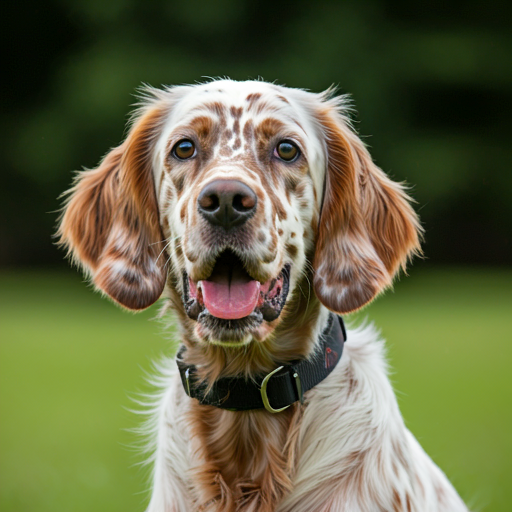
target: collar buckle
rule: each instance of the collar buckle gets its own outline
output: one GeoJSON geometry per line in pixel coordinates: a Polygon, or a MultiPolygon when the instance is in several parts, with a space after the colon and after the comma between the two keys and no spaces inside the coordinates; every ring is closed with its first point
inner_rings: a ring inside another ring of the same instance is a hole
{"type": "MultiPolygon", "coordinates": [[[[261,396],[263,403],[265,409],[269,412],[274,414],[282,411],[288,408],[291,404],[277,409],[273,408],[270,404],[267,393],[267,386],[269,381],[272,376],[282,370],[285,366],[280,366],[265,376],[262,382],[260,390],[261,396]]],[[[301,404],[303,403],[303,395],[301,383],[299,375],[297,371],[294,371],[293,376],[296,388],[297,393],[301,404]]]]}
{"type": "Polygon", "coordinates": [[[268,382],[273,375],[278,372],[284,368],[284,366],[280,366],[265,376],[262,382],[260,391],[262,399],[265,409],[271,413],[277,413],[282,411],[286,409],[292,404],[285,406],[281,408],[275,409],[270,405],[269,400],[267,394],[267,386],[268,382]]]}

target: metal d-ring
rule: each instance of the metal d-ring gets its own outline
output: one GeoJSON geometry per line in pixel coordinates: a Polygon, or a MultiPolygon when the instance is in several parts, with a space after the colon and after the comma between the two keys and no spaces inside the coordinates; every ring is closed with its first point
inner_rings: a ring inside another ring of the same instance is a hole
{"type": "Polygon", "coordinates": [[[265,409],[271,413],[277,413],[287,409],[290,405],[285,406],[281,408],[277,409],[272,408],[269,402],[266,389],[268,382],[273,375],[278,372],[284,368],[284,366],[281,366],[271,372],[264,378],[262,382],[260,391],[262,399],[265,409]]]}

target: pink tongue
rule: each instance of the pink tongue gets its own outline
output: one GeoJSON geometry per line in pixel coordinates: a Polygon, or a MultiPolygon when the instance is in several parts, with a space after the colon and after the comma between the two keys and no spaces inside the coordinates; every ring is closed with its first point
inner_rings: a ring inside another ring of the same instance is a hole
{"type": "Polygon", "coordinates": [[[260,287],[260,282],[254,280],[248,281],[240,281],[232,280],[230,284],[223,282],[217,282],[202,280],[202,295],[204,303],[210,314],[218,318],[227,319],[237,319],[245,317],[251,314],[255,308],[259,299],[260,287]]]}

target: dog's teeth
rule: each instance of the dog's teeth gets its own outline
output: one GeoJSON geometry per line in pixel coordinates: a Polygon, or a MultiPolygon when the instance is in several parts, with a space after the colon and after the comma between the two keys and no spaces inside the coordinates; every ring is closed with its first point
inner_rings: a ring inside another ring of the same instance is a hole
{"type": "Polygon", "coordinates": [[[202,290],[202,280],[200,281],[198,281],[196,286],[198,291],[202,290]]]}

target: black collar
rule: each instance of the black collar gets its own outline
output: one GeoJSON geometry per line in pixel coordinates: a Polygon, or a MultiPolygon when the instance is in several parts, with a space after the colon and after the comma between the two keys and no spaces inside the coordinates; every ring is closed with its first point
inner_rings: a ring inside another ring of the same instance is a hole
{"type": "Polygon", "coordinates": [[[238,411],[264,408],[273,413],[282,411],[299,399],[302,403],[304,393],[311,389],[327,377],[333,370],[341,358],[346,337],[346,332],[342,318],[331,313],[327,326],[320,336],[319,347],[310,359],[299,360],[287,365],[281,365],[267,375],[259,375],[253,380],[248,380],[243,377],[223,378],[216,380],[209,394],[205,394],[205,385],[197,383],[196,366],[184,364],[182,357],[186,349],[183,345],[177,355],[177,361],[183,385],[188,396],[198,399],[201,404],[215,406],[219,408],[238,411]]]}

